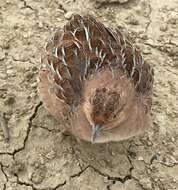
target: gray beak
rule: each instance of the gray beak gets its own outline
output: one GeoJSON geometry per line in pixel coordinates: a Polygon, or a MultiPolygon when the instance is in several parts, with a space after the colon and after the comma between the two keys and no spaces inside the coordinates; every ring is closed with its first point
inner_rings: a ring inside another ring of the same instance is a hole
{"type": "Polygon", "coordinates": [[[102,125],[97,124],[97,125],[92,126],[92,132],[91,137],[91,141],[93,144],[100,133],[102,129],[102,125]]]}

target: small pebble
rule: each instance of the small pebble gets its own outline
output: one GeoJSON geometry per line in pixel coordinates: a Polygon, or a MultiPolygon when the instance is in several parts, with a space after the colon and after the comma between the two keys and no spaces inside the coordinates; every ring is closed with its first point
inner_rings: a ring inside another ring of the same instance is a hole
{"type": "Polygon", "coordinates": [[[38,162],[34,162],[34,166],[35,168],[39,168],[40,164],[38,162]]]}
{"type": "Polygon", "coordinates": [[[168,17],[170,17],[168,21],[169,21],[169,23],[173,24],[171,25],[176,25],[178,17],[178,14],[175,12],[171,12],[170,16],[168,17]]]}
{"type": "Polygon", "coordinates": [[[12,65],[8,65],[7,68],[8,70],[13,69],[13,66],[12,65]]]}
{"type": "Polygon", "coordinates": [[[61,22],[63,20],[61,18],[57,18],[57,21],[61,22]]]}
{"type": "Polygon", "coordinates": [[[140,161],[143,161],[144,160],[143,157],[138,157],[139,162],[140,161]]]}
{"type": "Polygon", "coordinates": [[[143,49],[143,53],[146,54],[151,54],[151,48],[150,47],[146,47],[143,49]]]}
{"type": "Polygon", "coordinates": [[[43,23],[41,22],[38,23],[39,28],[43,28],[43,23]]]}
{"type": "Polygon", "coordinates": [[[162,24],[164,25],[161,25],[159,29],[160,29],[160,31],[164,32],[168,30],[168,28],[167,24],[162,24]]]}
{"type": "Polygon", "coordinates": [[[19,27],[16,23],[13,27],[16,31],[19,27]]]}
{"type": "Polygon", "coordinates": [[[152,164],[154,160],[159,160],[160,155],[161,154],[157,153],[153,155],[150,160],[150,164],[152,164]]]}
{"type": "Polygon", "coordinates": [[[11,75],[14,74],[14,71],[10,69],[8,71],[7,69],[7,74],[11,75]]]}
{"type": "Polygon", "coordinates": [[[32,92],[29,96],[30,98],[34,98],[36,95],[36,93],[32,92]]]}
{"type": "Polygon", "coordinates": [[[175,18],[172,18],[168,21],[173,25],[175,25],[177,21],[175,18]]]}
{"type": "Polygon", "coordinates": [[[112,151],[111,154],[113,156],[115,156],[115,152],[112,151]]]}
{"type": "Polygon", "coordinates": [[[174,142],[175,142],[175,138],[173,137],[171,137],[171,141],[174,142]]]}
{"type": "Polygon", "coordinates": [[[67,19],[71,19],[71,18],[73,14],[73,13],[74,12],[70,11],[68,12],[63,16],[67,19]]]}
{"type": "Polygon", "coordinates": [[[104,183],[108,183],[108,177],[104,177],[104,183]]]}
{"type": "Polygon", "coordinates": [[[38,82],[35,82],[31,84],[32,89],[33,88],[36,88],[38,84],[36,83],[38,82]]]}

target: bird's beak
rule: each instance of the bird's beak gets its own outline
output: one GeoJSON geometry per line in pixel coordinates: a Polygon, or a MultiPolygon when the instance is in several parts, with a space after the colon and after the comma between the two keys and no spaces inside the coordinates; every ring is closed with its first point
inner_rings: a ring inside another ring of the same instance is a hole
{"type": "Polygon", "coordinates": [[[91,141],[93,144],[100,133],[102,129],[102,125],[97,124],[97,125],[92,126],[92,132],[91,137],[91,141]]]}

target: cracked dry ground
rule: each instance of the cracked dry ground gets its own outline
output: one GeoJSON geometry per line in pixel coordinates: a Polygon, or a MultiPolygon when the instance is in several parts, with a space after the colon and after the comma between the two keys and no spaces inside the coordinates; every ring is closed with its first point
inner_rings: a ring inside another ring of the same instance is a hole
{"type": "Polygon", "coordinates": [[[10,133],[10,141],[6,142],[3,137],[2,128],[0,128],[0,190],[67,190],[71,189],[92,190],[143,190],[169,190],[178,189],[178,103],[178,57],[178,0],[161,1],[157,0],[131,0],[125,4],[113,3],[98,4],[93,0],[17,0],[0,0],[0,111],[5,112],[5,119],[7,120],[10,133]],[[88,13],[93,14],[110,27],[118,27],[127,32],[131,39],[142,48],[145,58],[149,59],[155,70],[155,79],[153,103],[153,127],[143,135],[122,142],[99,145],[92,145],[85,142],[77,143],[73,137],[60,135],[59,124],[47,112],[39,100],[37,92],[37,76],[41,49],[50,33],[55,27],[64,25],[72,13],[88,13]]]}

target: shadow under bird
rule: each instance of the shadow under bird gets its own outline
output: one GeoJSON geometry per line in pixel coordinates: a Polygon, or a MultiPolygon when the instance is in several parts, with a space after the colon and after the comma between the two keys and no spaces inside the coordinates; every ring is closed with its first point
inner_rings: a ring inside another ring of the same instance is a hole
{"type": "Polygon", "coordinates": [[[133,46],[121,32],[107,27],[90,15],[83,16],[77,15],[73,15],[72,19],[61,29],[57,30],[47,43],[41,58],[41,66],[39,72],[39,92],[42,100],[47,110],[59,120],[63,127],[78,139],[82,139],[94,143],[102,143],[110,141],[119,141],[141,133],[152,124],[150,114],[152,99],[153,77],[153,70],[151,66],[145,62],[139,48],[133,46]]]}

